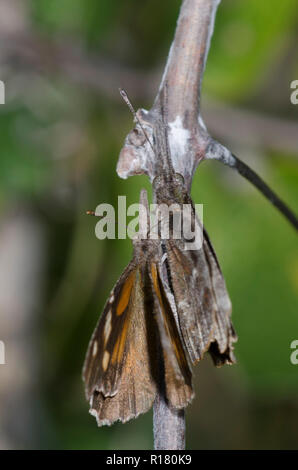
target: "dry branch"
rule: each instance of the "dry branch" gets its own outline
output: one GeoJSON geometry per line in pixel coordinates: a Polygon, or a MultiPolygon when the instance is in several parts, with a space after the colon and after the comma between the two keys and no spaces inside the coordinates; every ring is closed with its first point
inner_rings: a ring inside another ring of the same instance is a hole
{"type": "MultiPolygon", "coordinates": [[[[138,110],[138,117],[150,140],[152,140],[152,128],[160,108],[160,97],[164,92],[163,88],[167,85],[167,122],[172,163],[175,171],[183,175],[186,185],[190,191],[193,176],[197,166],[203,159],[216,159],[236,170],[258,188],[283,214],[297,229],[298,222],[296,217],[287,207],[253,171],[209,135],[200,114],[200,90],[214,24],[215,15],[219,0],[184,0],[180,11],[174,40],[172,44],[158,94],[150,111],[138,110]]],[[[120,154],[117,169],[118,175],[123,178],[139,174],[147,174],[152,182],[158,173],[159,165],[150,145],[144,136],[139,124],[128,134],[120,154]]],[[[156,449],[184,449],[185,429],[184,413],[168,407],[164,396],[161,391],[154,405],[154,436],[156,449]]]]}
{"type": "MultiPolygon", "coordinates": [[[[209,137],[199,113],[200,92],[203,74],[213,29],[215,14],[218,4],[218,0],[184,0],[179,16],[174,41],[171,47],[161,84],[153,106],[150,111],[139,110],[139,117],[149,136],[152,136],[152,127],[159,104],[159,98],[165,83],[168,83],[168,121],[171,156],[174,169],[183,176],[188,187],[190,190],[193,174],[200,160],[204,157],[204,153],[209,141],[209,137]]],[[[155,169],[154,155],[150,152],[149,144],[143,140],[135,139],[141,133],[137,126],[128,136],[119,158],[117,170],[119,176],[123,178],[134,175],[146,173],[152,181],[156,174],[155,169]]]]}
{"type": "MultiPolygon", "coordinates": [[[[175,171],[183,175],[186,185],[190,189],[193,175],[198,163],[204,156],[209,140],[205,127],[199,117],[199,103],[201,84],[212,33],[215,15],[219,0],[184,0],[180,11],[174,40],[172,44],[159,90],[153,106],[150,111],[139,110],[138,116],[150,139],[152,139],[152,128],[159,110],[159,101],[165,85],[167,83],[167,120],[172,163],[175,171]]],[[[158,173],[159,163],[148,142],[145,138],[138,123],[127,137],[119,158],[117,170],[119,176],[125,178],[133,175],[146,173],[152,181],[158,173]]],[[[184,412],[172,409],[167,404],[164,395],[161,391],[154,404],[154,431],[155,449],[183,449],[185,445],[185,429],[184,412]]]]}

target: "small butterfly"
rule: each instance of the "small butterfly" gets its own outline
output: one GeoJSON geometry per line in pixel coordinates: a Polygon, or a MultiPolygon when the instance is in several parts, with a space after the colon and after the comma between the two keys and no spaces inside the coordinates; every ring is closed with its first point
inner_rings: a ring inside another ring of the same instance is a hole
{"type": "MultiPolygon", "coordinates": [[[[96,417],[98,425],[110,425],[118,420],[125,422],[149,410],[158,392],[162,389],[170,406],[177,409],[185,408],[193,397],[191,365],[201,360],[207,350],[217,366],[234,362],[233,345],[237,337],[231,322],[231,304],[217,259],[206,231],[202,229],[202,245],[200,249],[185,251],[185,239],[171,236],[164,240],[161,236],[156,239],[137,237],[133,242],[133,257],[113,289],[89,344],[83,371],[86,396],[90,404],[90,413],[96,417]]],[[[157,119],[155,124],[153,149],[157,156],[158,163],[153,188],[155,202],[169,206],[175,203],[180,211],[186,203],[191,206],[192,224],[202,225],[196,216],[192,201],[185,187],[183,177],[174,171],[171,161],[166,127],[162,119],[157,119]]],[[[147,221],[149,226],[149,210],[146,190],[141,190],[140,203],[146,210],[147,221]]]]}

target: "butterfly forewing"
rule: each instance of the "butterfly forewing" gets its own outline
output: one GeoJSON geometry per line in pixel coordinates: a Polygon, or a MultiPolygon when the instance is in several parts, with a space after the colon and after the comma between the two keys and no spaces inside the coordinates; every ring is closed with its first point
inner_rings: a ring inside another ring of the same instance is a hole
{"type": "Polygon", "coordinates": [[[136,275],[136,271],[132,262],[125,270],[109,296],[103,312],[92,336],[88,349],[83,370],[83,377],[86,389],[86,393],[88,400],[92,395],[94,390],[100,391],[105,395],[113,396],[116,392],[120,373],[125,357],[124,352],[130,317],[128,313],[128,308],[132,289],[136,275]]]}
{"type": "Polygon", "coordinates": [[[142,275],[140,267],[132,268],[129,265],[117,284],[112,295],[112,302],[108,301],[102,317],[92,339],[85,365],[84,374],[90,401],[90,413],[96,416],[99,425],[110,424],[118,420],[124,422],[145,412],[151,407],[156,393],[156,386],[153,378],[154,366],[152,359],[152,333],[148,324],[148,311],[145,304],[142,275]],[[106,325],[109,321],[109,303],[112,303],[112,319],[110,335],[105,344],[101,335],[104,330],[110,330],[106,325]],[[98,341],[98,349],[96,357],[92,357],[93,344],[98,341]],[[107,363],[103,364],[106,351],[109,355],[107,363]]]}

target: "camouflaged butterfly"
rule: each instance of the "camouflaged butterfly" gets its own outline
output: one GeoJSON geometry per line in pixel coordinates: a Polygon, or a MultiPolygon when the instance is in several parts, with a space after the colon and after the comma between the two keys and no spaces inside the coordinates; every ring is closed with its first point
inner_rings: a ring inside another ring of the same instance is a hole
{"type": "MultiPolygon", "coordinates": [[[[138,238],[133,241],[134,249],[132,259],[112,291],[90,342],[83,370],[86,396],[90,404],[90,413],[96,417],[98,425],[111,424],[118,420],[125,422],[149,410],[158,392],[162,387],[169,405],[177,409],[185,408],[193,397],[191,366],[200,360],[208,350],[217,366],[234,362],[233,345],[237,338],[230,319],[231,304],[217,259],[206,231],[202,229],[203,237],[201,249],[185,251],[185,238],[138,238]]],[[[202,225],[197,217],[190,197],[184,185],[183,177],[175,172],[172,166],[167,137],[166,127],[162,119],[157,119],[154,129],[154,151],[158,158],[157,175],[153,183],[154,199],[157,204],[174,205],[182,210],[184,204],[191,205],[192,224],[202,225]]],[[[149,212],[146,192],[142,190],[140,200],[141,204],[146,207],[147,219],[149,212]]]]}

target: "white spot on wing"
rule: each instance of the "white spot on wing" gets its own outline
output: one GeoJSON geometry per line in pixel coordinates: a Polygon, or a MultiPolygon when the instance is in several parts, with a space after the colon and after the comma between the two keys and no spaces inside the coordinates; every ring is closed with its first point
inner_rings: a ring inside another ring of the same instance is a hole
{"type": "Polygon", "coordinates": [[[95,357],[97,353],[98,349],[98,345],[97,341],[94,341],[93,345],[92,356],[95,357]]]}
{"type": "Polygon", "coordinates": [[[97,418],[98,414],[96,410],[91,408],[89,411],[90,414],[96,418],[97,418]]]}
{"type": "Polygon", "coordinates": [[[113,311],[109,310],[106,320],[106,323],[105,323],[103,335],[104,345],[106,344],[109,338],[111,331],[112,327],[111,323],[112,317],[112,312],[113,311]]]}
{"type": "Polygon", "coordinates": [[[102,365],[104,371],[108,370],[107,369],[110,357],[110,355],[108,351],[105,351],[103,356],[102,365]]]}

